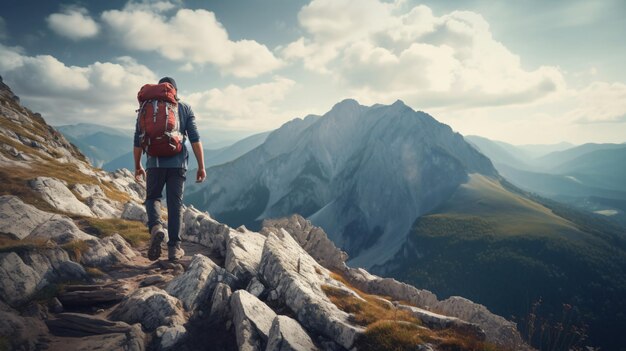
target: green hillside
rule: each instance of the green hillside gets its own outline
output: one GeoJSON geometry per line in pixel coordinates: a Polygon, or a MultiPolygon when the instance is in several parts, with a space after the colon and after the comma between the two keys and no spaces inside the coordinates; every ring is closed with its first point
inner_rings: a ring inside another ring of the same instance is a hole
{"type": "MultiPolygon", "coordinates": [[[[507,317],[514,316],[518,321],[522,330],[528,330],[529,323],[525,321],[533,309],[533,303],[541,301],[534,330],[538,332],[539,320],[553,327],[562,324],[562,345],[554,349],[564,349],[576,340],[576,334],[584,323],[591,344],[600,345],[607,349],[619,349],[621,331],[626,327],[626,303],[623,298],[626,294],[626,237],[611,225],[593,216],[585,215],[555,203],[541,204],[506,184],[478,175],[473,175],[468,183],[460,187],[450,199],[431,214],[420,218],[416,221],[409,240],[414,252],[406,252],[393,265],[396,269],[389,273],[401,280],[433,291],[440,297],[460,295],[484,304],[494,312],[507,317]],[[569,305],[567,326],[561,321],[564,304],[569,305]]],[[[539,341],[539,333],[531,332],[535,346],[539,341]]]]}

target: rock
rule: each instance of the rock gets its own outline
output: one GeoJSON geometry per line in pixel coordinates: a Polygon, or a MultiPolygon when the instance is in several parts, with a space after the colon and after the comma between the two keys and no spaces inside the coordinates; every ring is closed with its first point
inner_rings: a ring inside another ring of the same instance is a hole
{"type": "Polygon", "coordinates": [[[257,233],[251,232],[242,233],[235,231],[229,231],[226,236],[227,243],[226,248],[225,266],[226,270],[245,282],[249,281],[252,277],[257,275],[258,268],[261,258],[265,237],[257,233]]]}
{"type": "Polygon", "coordinates": [[[260,281],[257,277],[253,277],[250,281],[246,289],[248,292],[256,297],[260,297],[265,291],[265,287],[260,281]]]}
{"type": "Polygon", "coordinates": [[[41,282],[41,276],[32,268],[24,263],[22,259],[14,252],[0,253],[0,297],[9,304],[14,306],[29,299],[36,291],[41,282]]]}
{"type": "Polygon", "coordinates": [[[212,320],[224,321],[229,319],[230,313],[230,299],[232,294],[230,286],[224,283],[218,283],[215,288],[213,294],[211,298],[211,308],[209,314],[209,318],[212,320]]]}
{"type": "Polygon", "coordinates": [[[214,220],[208,214],[200,212],[191,206],[184,210],[182,224],[181,237],[185,240],[198,243],[210,249],[212,253],[224,257],[226,253],[226,236],[231,230],[229,227],[214,220]]]}
{"type": "Polygon", "coordinates": [[[207,257],[199,254],[195,254],[190,265],[185,273],[173,279],[167,286],[166,291],[170,294],[180,299],[187,310],[192,311],[198,308],[201,303],[208,300],[211,296],[216,285],[220,282],[224,282],[230,285],[234,284],[235,278],[220,267],[207,257]]]}
{"type": "Polygon", "coordinates": [[[37,227],[51,218],[53,214],[39,210],[33,206],[25,203],[18,197],[11,195],[0,196],[0,232],[11,235],[20,240],[28,236],[37,227]]]}
{"type": "Polygon", "coordinates": [[[121,216],[122,219],[137,221],[139,221],[143,223],[147,223],[147,214],[144,206],[131,201],[128,201],[124,206],[121,216]]]}
{"type": "Polygon", "coordinates": [[[161,275],[152,275],[143,279],[140,284],[141,287],[149,286],[154,285],[165,283],[166,281],[165,277],[161,275]]]}
{"type": "Polygon", "coordinates": [[[49,220],[40,225],[32,231],[28,238],[32,239],[51,240],[60,245],[66,244],[73,241],[81,241],[95,239],[95,237],[86,233],[79,229],[73,221],[68,217],[60,215],[53,215],[49,220]]]}
{"type": "Polygon", "coordinates": [[[351,324],[348,314],[338,309],[327,297],[321,287],[329,281],[328,272],[322,267],[306,252],[299,245],[287,232],[281,229],[274,232],[269,232],[264,248],[259,271],[270,289],[275,289],[278,295],[278,299],[296,313],[297,319],[309,332],[319,334],[337,343],[347,349],[351,348],[357,336],[363,332],[363,328],[351,324]]]}
{"type": "Polygon", "coordinates": [[[58,210],[78,215],[89,216],[93,216],[93,214],[89,207],[77,199],[74,195],[63,182],[57,179],[48,177],[38,177],[35,179],[30,181],[29,184],[33,190],[41,196],[43,200],[58,210]]]}
{"type": "Polygon", "coordinates": [[[123,333],[117,333],[99,334],[77,338],[76,337],[66,338],[59,338],[59,340],[53,340],[52,344],[48,345],[50,349],[57,350],[67,349],[69,343],[71,343],[71,349],[81,351],[104,350],[144,351],[146,349],[145,340],[145,336],[139,324],[132,325],[130,331],[123,333]]]}
{"type": "Polygon", "coordinates": [[[183,311],[182,303],[176,298],[169,295],[161,289],[152,286],[138,289],[129,296],[124,299],[111,313],[109,317],[113,320],[123,321],[129,323],[141,323],[144,328],[150,332],[161,326],[183,325],[186,321],[183,311]]]}
{"type": "Polygon", "coordinates": [[[61,313],[57,315],[55,319],[50,319],[45,322],[52,333],[59,336],[72,336],[76,337],[92,335],[115,333],[124,333],[129,332],[133,329],[129,324],[122,322],[115,322],[104,319],[98,317],[85,314],[73,313],[61,313]]]}
{"type": "Polygon", "coordinates": [[[89,197],[86,202],[89,207],[94,214],[96,216],[100,218],[120,218],[122,212],[116,207],[114,202],[105,198],[89,197]]]}
{"type": "Polygon", "coordinates": [[[244,290],[239,290],[233,293],[230,304],[233,315],[238,348],[241,350],[261,350],[263,344],[267,343],[272,322],[276,316],[275,312],[265,304],[257,298],[244,290]]]}
{"type": "Polygon", "coordinates": [[[318,349],[313,343],[310,337],[297,321],[287,316],[278,315],[273,320],[269,335],[266,351],[313,351],[318,349]]]}
{"type": "Polygon", "coordinates": [[[54,313],[56,314],[61,313],[64,311],[64,308],[62,304],[58,298],[56,297],[54,297],[48,302],[48,306],[49,312],[54,313]]]}
{"type": "Polygon", "coordinates": [[[469,335],[478,340],[485,340],[486,337],[484,332],[478,325],[467,322],[455,317],[451,317],[421,309],[416,307],[398,304],[396,308],[410,312],[413,316],[421,321],[423,325],[431,329],[437,330],[446,329],[451,329],[462,332],[463,335],[469,335]]]}
{"type": "Polygon", "coordinates": [[[136,255],[128,243],[118,234],[115,234],[101,239],[93,237],[91,239],[83,241],[87,244],[87,249],[81,254],[81,261],[84,265],[93,266],[104,267],[119,263],[126,263],[136,255]]]}
{"type": "Polygon", "coordinates": [[[84,199],[92,197],[101,198],[105,198],[105,195],[100,186],[95,184],[76,184],[71,188],[77,195],[84,199]]]}
{"type": "Polygon", "coordinates": [[[40,349],[40,340],[45,338],[47,329],[45,325],[40,319],[31,317],[24,317],[20,316],[14,311],[0,309],[0,334],[3,338],[4,344],[7,350],[36,350],[40,349]]]}
{"type": "Polygon", "coordinates": [[[334,244],[327,236],[323,229],[312,225],[310,221],[297,214],[295,214],[288,218],[265,220],[264,219],[262,233],[266,234],[281,228],[287,231],[299,245],[315,259],[318,263],[327,268],[342,271],[345,267],[345,262],[348,258],[348,254],[337,248],[334,244]]]}
{"type": "Polygon", "coordinates": [[[172,350],[176,345],[179,342],[186,336],[187,332],[184,326],[180,325],[170,327],[162,326],[156,329],[156,334],[160,339],[158,347],[158,350],[172,350]]]}
{"type": "Polygon", "coordinates": [[[80,307],[104,305],[116,303],[122,301],[125,296],[124,292],[116,288],[100,286],[100,288],[92,290],[64,291],[58,294],[58,297],[62,304],[69,307],[80,307]]]}
{"type": "Polygon", "coordinates": [[[134,174],[127,169],[119,169],[114,172],[105,173],[100,176],[102,181],[108,181],[115,187],[122,192],[128,195],[136,202],[143,202],[146,195],[145,184],[137,183],[134,177],[134,174]]]}
{"type": "Polygon", "coordinates": [[[487,341],[507,348],[523,350],[529,349],[527,345],[522,339],[516,327],[516,324],[490,312],[486,307],[461,297],[454,296],[433,305],[433,309],[450,316],[456,317],[468,322],[476,324],[483,329],[486,336],[487,341]]]}

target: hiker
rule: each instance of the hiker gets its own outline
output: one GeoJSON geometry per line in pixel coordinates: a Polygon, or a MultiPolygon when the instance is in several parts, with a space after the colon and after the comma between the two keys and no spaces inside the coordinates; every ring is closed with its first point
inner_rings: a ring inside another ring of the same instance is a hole
{"type": "Polygon", "coordinates": [[[146,178],[146,196],[145,205],[148,217],[148,228],[151,238],[147,257],[151,260],[157,260],[161,255],[161,245],[166,235],[160,213],[160,200],[165,186],[168,214],[168,260],[175,261],[185,256],[181,247],[180,228],[184,185],[188,163],[188,153],[185,143],[185,138],[189,140],[198,163],[196,182],[202,182],[206,178],[202,145],[200,141],[194,114],[190,106],[178,100],[176,81],[170,77],[164,77],[156,84],[145,84],[138,93],[139,107],[134,139],[135,180],[140,181],[146,178]],[[141,158],[143,152],[147,154],[147,171],[142,167],[141,158]]]}

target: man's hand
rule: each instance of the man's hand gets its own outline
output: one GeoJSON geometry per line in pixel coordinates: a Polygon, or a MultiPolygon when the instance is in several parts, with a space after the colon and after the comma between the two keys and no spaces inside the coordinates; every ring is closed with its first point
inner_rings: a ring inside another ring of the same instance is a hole
{"type": "Polygon", "coordinates": [[[145,181],[146,175],[146,173],[142,166],[138,166],[140,167],[135,170],[135,180],[138,182],[145,181]]]}
{"type": "Polygon", "coordinates": [[[197,172],[196,181],[196,183],[200,183],[204,181],[206,178],[206,172],[204,168],[199,168],[197,172]]]}

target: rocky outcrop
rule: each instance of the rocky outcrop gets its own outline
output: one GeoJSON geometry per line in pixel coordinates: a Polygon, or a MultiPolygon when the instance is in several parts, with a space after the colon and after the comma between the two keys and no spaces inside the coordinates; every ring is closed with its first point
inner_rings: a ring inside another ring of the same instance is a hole
{"type": "Polygon", "coordinates": [[[287,316],[279,315],[273,320],[269,335],[266,351],[313,351],[318,350],[309,336],[297,321],[287,316]]]}
{"type": "Polygon", "coordinates": [[[32,268],[24,263],[20,257],[14,252],[0,254],[0,297],[8,303],[14,305],[27,300],[36,292],[41,280],[41,276],[32,268]]]}
{"type": "Polygon", "coordinates": [[[190,206],[184,210],[182,222],[183,224],[181,232],[182,239],[198,243],[210,249],[215,254],[224,257],[226,253],[226,237],[232,229],[225,225],[218,222],[213,219],[206,213],[201,212],[190,206]]]}
{"type": "Polygon", "coordinates": [[[114,234],[101,239],[92,237],[89,239],[84,241],[88,248],[81,255],[81,263],[90,266],[109,266],[118,263],[126,263],[136,255],[128,243],[118,234],[114,234]]]}
{"type": "Polygon", "coordinates": [[[348,314],[338,309],[326,296],[321,287],[324,283],[332,283],[326,269],[322,267],[296,243],[294,239],[284,230],[279,230],[275,232],[270,232],[265,243],[259,271],[269,286],[276,294],[278,299],[296,313],[297,320],[308,330],[321,335],[348,349],[352,347],[356,337],[363,332],[363,329],[350,323],[348,314]]]}
{"type": "Polygon", "coordinates": [[[212,320],[225,321],[227,320],[230,314],[230,299],[232,295],[232,291],[229,285],[222,283],[218,283],[215,288],[212,296],[210,302],[211,310],[210,308],[209,316],[212,320]]]}
{"type": "Polygon", "coordinates": [[[33,206],[25,203],[16,196],[10,195],[0,196],[0,232],[12,235],[17,239],[23,239],[29,235],[36,228],[43,223],[49,220],[53,215],[49,213],[39,210],[33,206]]]}
{"type": "Polygon", "coordinates": [[[123,321],[130,324],[139,323],[148,331],[153,331],[160,326],[166,326],[183,325],[186,321],[182,304],[178,299],[169,295],[161,289],[152,286],[138,289],[126,298],[113,310],[109,316],[111,320],[123,321]]]}
{"type": "Polygon", "coordinates": [[[195,255],[186,272],[172,280],[167,286],[166,291],[179,299],[183,302],[185,308],[190,311],[197,309],[200,303],[208,300],[212,295],[216,285],[221,282],[231,285],[235,285],[236,279],[222,268],[217,265],[210,259],[202,255],[195,255]]]}
{"type": "Polygon", "coordinates": [[[267,344],[271,327],[276,314],[271,308],[254,296],[243,290],[238,290],[231,296],[231,306],[236,333],[238,348],[243,351],[258,350],[263,350],[262,346],[267,344]]]}
{"type": "Polygon", "coordinates": [[[162,326],[156,329],[156,336],[160,339],[157,350],[164,351],[169,350],[173,350],[177,344],[183,340],[187,333],[187,331],[184,326],[180,325],[173,326],[162,326]]]}
{"type": "Polygon", "coordinates": [[[248,281],[258,273],[258,268],[260,261],[265,240],[265,236],[259,234],[254,232],[246,231],[242,233],[237,231],[229,231],[226,237],[227,243],[226,248],[225,267],[227,271],[233,274],[243,281],[248,281]]]}
{"type": "Polygon", "coordinates": [[[312,223],[296,213],[290,217],[279,219],[264,220],[262,232],[267,233],[277,230],[281,228],[288,232],[302,248],[308,252],[318,263],[329,269],[342,270],[345,266],[345,262],[348,258],[347,254],[336,247],[332,241],[327,236],[323,229],[312,225],[312,223]]]}
{"type": "Polygon", "coordinates": [[[89,207],[75,197],[73,193],[70,191],[65,183],[57,179],[48,177],[38,177],[29,183],[33,190],[39,194],[43,200],[58,210],[78,215],[89,216],[95,216],[89,207]]]}

